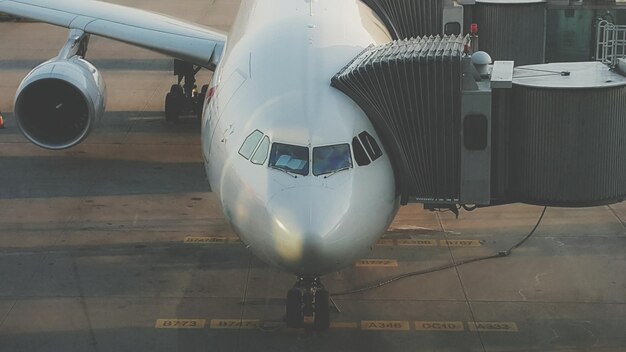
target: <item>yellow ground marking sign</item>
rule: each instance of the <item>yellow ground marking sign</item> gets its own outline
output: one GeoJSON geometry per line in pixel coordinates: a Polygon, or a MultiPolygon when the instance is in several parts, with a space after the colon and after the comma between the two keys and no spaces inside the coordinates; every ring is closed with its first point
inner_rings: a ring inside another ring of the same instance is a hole
{"type": "Polygon", "coordinates": [[[355,322],[331,322],[330,324],[330,328],[333,329],[356,329],[358,328],[358,324],[355,322]]]}
{"type": "Polygon", "coordinates": [[[184,243],[191,244],[234,244],[241,243],[240,239],[236,237],[224,236],[219,236],[199,237],[189,236],[185,238],[184,243]]]}
{"type": "Polygon", "coordinates": [[[184,243],[195,244],[223,244],[227,243],[228,239],[225,237],[195,237],[189,236],[185,238],[184,243]]]}
{"type": "Polygon", "coordinates": [[[430,247],[437,246],[437,241],[432,239],[398,239],[397,242],[398,246],[411,246],[430,247]]]}
{"type": "Polygon", "coordinates": [[[381,239],[376,242],[376,245],[381,246],[394,246],[395,244],[394,240],[392,239],[381,239]]]}
{"type": "Polygon", "coordinates": [[[416,330],[425,331],[463,331],[465,330],[463,322],[457,321],[415,321],[416,330]]]}
{"type": "Polygon", "coordinates": [[[178,329],[183,329],[204,328],[205,326],[206,320],[202,319],[157,319],[155,326],[155,328],[178,329]]]}
{"type": "Polygon", "coordinates": [[[398,267],[398,263],[397,260],[385,259],[362,259],[356,262],[356,267],[398,267]]]}
{"type": "Polygon", "coordinates": [[[212,319],[210,323],[210,328],[213,329],[256,329],[260,327],[260,320],[253,320],[231,319],[212,319]]]}
{"type": "Polygon", "coordinates": [[[408,321],[371,321],[361,321],[361,330],[382,330],[403,331],[410,331],[410,326],[408,321]]]}
{"type": "Polygon", "coordinates": [[[468,327],[470,331],[493,332],[517,332],[519,331],[516,323],[512,322],[478,322],[476,323],[472,322],[468,322],[468,327]]]}
{"type": "Polygon", "coordinates": [[[438,246],[445,247],[478,247],[482,246],[483,242],[479,240],[452,239],[446,240],[426,239],[406,238],[396,239],[388,238],[384,238],[377,241],[376,244],[378,246],[389,246],[412,247],[434,247],[438,246]]]}
{"type": "Polygon", "coordinates": [[[465,240],[456,239],[452,240],[440,240],[440,246],[461,247],[477,247],[482,246],[482,245],[481,241],[477,240],[465,240]]]}

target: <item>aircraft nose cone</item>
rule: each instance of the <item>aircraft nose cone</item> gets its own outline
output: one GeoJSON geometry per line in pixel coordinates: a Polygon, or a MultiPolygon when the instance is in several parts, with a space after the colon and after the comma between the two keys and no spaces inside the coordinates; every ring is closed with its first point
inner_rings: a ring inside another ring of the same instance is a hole
{"type": "Polygon", "coordinates": [[[282,261],[282,265],[297,273],[308,273],[312,270],[320,271],[326,266],[330,266],[335,261],[332,243],[337,240],[338,233],[349,207],[349,201],[332,190],[320,187],[312,187],[310,188],[294,188],[282,191],[272,198],[269,204],[269,209],[273,230],[271,235],[278,255],[282,261]]]}

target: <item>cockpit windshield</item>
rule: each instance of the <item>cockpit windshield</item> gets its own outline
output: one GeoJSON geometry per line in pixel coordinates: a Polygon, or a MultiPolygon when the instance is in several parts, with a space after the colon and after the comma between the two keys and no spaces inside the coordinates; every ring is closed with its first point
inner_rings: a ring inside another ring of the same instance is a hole
{"type": "Polygon", "coordinates": [[[349,144],[340,144],[335,145],[313,148],[313,174],[316,176],[334,173],[340,171],[348,169],[352,167],[352,162],[349,144]]]}
{"type": "Polygon", "coordinates": [[[273,143],[270,155],[269,167],[278,169],[304,176],[309,175],[309,148],[305,147],[278,143],[273,143]]]}

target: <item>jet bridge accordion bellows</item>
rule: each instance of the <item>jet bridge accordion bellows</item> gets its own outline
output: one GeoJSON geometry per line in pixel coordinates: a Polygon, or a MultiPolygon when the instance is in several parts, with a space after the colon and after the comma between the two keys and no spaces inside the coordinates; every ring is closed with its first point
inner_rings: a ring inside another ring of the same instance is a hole
{"type": "Polygon", "coordinates": [[[435,35],[441,33],[442,28],[443,4],[443,0],[363,0],[381,19],[387,28],[391,33],[394,39],[402,39],[421,36],[435,35]]]}
{"type": "Polygon", "coordinates": [[[350,97],[362,107],[379,133],[392,160],[399,192],[405,201],[409,196],[429,201],[457,202],[460,191],[460,123],[462,67],[461,60],[467,39],[461,36],[438,36],[396,41],[384,45],[368,47],[332,79],[332,85],[350,97]]]}

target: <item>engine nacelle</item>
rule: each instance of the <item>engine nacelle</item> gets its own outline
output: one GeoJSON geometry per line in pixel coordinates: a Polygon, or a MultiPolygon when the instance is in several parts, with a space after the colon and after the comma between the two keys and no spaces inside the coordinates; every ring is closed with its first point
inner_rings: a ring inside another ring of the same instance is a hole
{"type": "Polygon", "coordinates": [[[15,100],[15,117],[22,132],[31,142],[43,148],[57,150],[69,148],[82,142],[89,134],[95,122],[103,115],[106,101],[106,91],[105,84],[99,72],[92,64],[77,56],[67,59],[54,58],[38,66],[29,73],[19,86],[15,100]]]}

